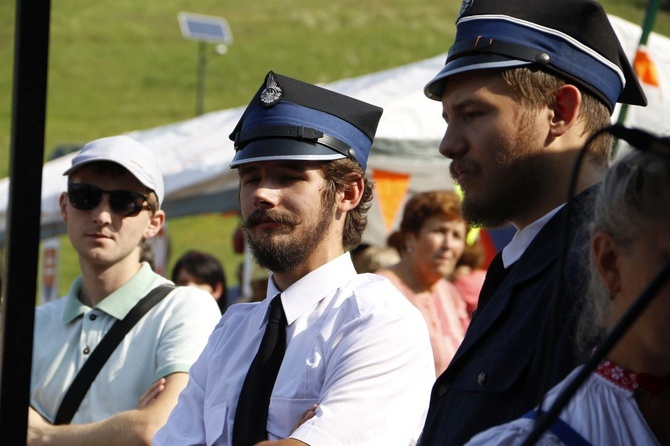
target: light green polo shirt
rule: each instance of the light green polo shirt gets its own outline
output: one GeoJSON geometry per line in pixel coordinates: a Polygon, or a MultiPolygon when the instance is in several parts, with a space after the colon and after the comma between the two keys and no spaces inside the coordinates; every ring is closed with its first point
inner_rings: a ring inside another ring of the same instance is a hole
{"type": "MultiPolygon", "coordinates": [[[[159,378],[177,372],[187,372],[206,344],[209,336],[220,317],[220,312],[213,297],[206,292],[192,287],[179,287],[151,309],[127,334],[100,371],[74,417],[72,424],[82,424],[101,420],[123,411],[137,408],[138,398],[159,378]]],[[[95,308],[88,307],[77,299],[81,286],[81,277],[76,279],[66,296],[37,308],[35,316],[35,329],[31,378],[31,405],[50,421],[54,419],[62,399],[77,373],[113,324],[124,317],[142,297],[158,285],[171,282],[152,271],[146,262],[131,280],[101,301],[95,308]]]]}

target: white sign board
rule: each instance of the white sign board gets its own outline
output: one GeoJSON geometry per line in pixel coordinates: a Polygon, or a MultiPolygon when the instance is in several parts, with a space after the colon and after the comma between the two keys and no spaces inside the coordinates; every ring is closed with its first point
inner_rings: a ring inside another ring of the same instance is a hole
{"type": "Polygon", "coordinates": [[[178,19],[181,31],[184,38],[203,42],[216,43],[228,45],[232,44],[233,40],[233,36],[227,21],[221,17],[203,15],[184,12],[178,13],[178,19]]]}

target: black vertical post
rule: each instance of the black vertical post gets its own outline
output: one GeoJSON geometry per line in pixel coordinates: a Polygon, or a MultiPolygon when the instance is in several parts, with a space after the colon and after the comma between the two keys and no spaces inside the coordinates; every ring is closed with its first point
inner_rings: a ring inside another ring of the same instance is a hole
{"type": "Polygon", "coordinates": [[[50,19],[50,0],[17,0],[16,14],[10,159],[10,180],[5,249],[5,279],[3,283],[2,319],[0,329],[0,442],[9,445],[26,445],[35,302],[37,289],[37,268],[39,256],[40,212],[43,159],[50,19]]]}

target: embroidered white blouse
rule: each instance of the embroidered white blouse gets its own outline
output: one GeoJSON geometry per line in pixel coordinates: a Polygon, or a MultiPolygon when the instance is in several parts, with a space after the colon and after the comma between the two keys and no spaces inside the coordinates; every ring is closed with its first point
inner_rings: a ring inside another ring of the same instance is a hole
{"type": "MultiPolygon", "coordinates": [[[[560,418],[593,445],[624,446],[636,445],[643,446],[660,444],[646,422],[634,398],[634,393],[638,386],[636,375],[608,361],[603,361],[599,367],[583,384],[561,413],[560,418]]],[[[534,426],[534,421],[526,418],[520,418],[512,422],[491,428],[473,437],[466,445],[470,446],[495,444],[504,446],[520,445],[532,430],[534,426]]],[[[546,395],[543,407],[549,407],[560,393],[577,374],[582,367],[576,369],[546,395]]],[[[561,445],[565,444],[550,432],[545,432],[536,445],[561,445]]]]}

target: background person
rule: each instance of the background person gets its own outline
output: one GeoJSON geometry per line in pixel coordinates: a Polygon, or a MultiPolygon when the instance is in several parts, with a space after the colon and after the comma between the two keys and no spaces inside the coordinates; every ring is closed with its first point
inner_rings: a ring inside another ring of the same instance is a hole
{"type": "Polygon", "coordinates": [[[362,244],[355,249],[350,251],[353,263],[356,270],[359,274],[366,273],[371,273],[383,268],[396,264],[400,259],[400,255],[396,248],[388,246],[378,246],[366,244],[362,244]]]}
{"type": "MultiPolygon", "coordinates": [[[[583,342],[586,349],[592,352],[594,344],[590,342],[604,331],[610,331],[670,258],[670,150],[665,158],[650,152],[634,151],[617,162],[609,172],[596,201],[591,240],[591,285],[586,296],[586,311],[582,314],[583,342]]],[[[670,444],[670,426],[667,421],[670,410],[670,333],[667,328],[670,312],[670,285],[668,281],[640,317],[608,354],[560,414],[560,419],[590,444],[625,445],[645,445],[670,444]]],[[[489,430],[472,439],[469,444],[521,444],[533,428],[534,421],[524,418],[489,430]]],[[[546,410],[581,367],[549,392],[543,406],[546,410]]],[[[560,444],[554,432],[546,432],[541,444],[560,444]]]]}
{"type": "Polygon", "coordinates": [[[165,426],[154,439],[156,445],[194,444],[249,445],[268,439],[263,444],[299,445],[350,444],[410,444],[416,441],[425,416],[429,392],[434,377],[428,333],[420,314],[387,280],[372,274],[357,274],[347,251],[360,243],[372,197],[372,185],[364,174],[368,155],[382,110],[372,105],[270,71],[231,136],[237,148],[231,167],[238,168],[240,208],[247,241],[257,263],[271,271],[264,301],[232,305],[223,316],[201,357],[191,369],[189,383],[165,426]],[[253,377],[271,369],[271,363],[278,369],[258,383],[253,377]],[[268,361],[255,355],[261,345],[268,361]],[[270,340],[279,348],[264,350],[270,340]]]}
{"type": "Polygon", "coordinates": [[[454,272],[449,279],[454,285],[466,303],[468,314],[470,318],[477,307],[478,300],[486,275],[486,271],[483,267],[485,259],[485,250],[480,236],[478,236],[470,243],[468,242],[469,234],[466,237],[466,243],[464,251],[456,266],[454,272]]]}
{"type": "Polygon", "coordinates": [[[610,124],[610,116],[617,102],[644,105],[647,101],[604,10],[597,2],[589,0],[538,1],[532,0],[465,0],[457,21],[456,38],[444,67],[425,87],[427,97],[440,101],[447,126],[439,152],[451,159],[450,172],[464,193],[462,205],[465,218],[474,225],[489,228],[511,224],[519,231],[490,265],[467,334],[452,361],[433,387],[430,409],[420,442],[424,445],[463,444],[478,432],[518,417],[534,407],[548,388],[563,379],[579,362],[574,344],[584,270],[578,266],[588,252],[588,223],[595,187],[603,178],[608,166],[611,143],[610,135],[602,135],[589,145],[584,166],[578,174],[568,234],[571,255],[564,277],[559,277],[558,259],[569,184],[577,155],[591,134],[610,124]],[[558,282],[566,286],[553,298],[558,282]],[[557,327],[550,334],[547,327],[557,327]]]}
{"type": "Polygon", "coordinates": [[[433,353],[436,377],[443,372],[462,341],[470,319],[467,312],[466,303],[453,285],[447,279],[454,271],[455,267],[465,248],[466,224],[461,215],[459,198],[455,192],[446,190],[420,193],[413,196],[405,204],[400,229],[402,237],[402,247],[400,261],[392,266],[375,272],[389,279],[415,307],[421,311],[429,331],[433,353]]]}
{"type": "Polygon", "coordinates": [[[222,264],[217,258],[210,254],[205,252],[194,250],[189,250],[178,259],[173,268],[171,278],[174,283],[181,286],[192,286],[202,289],[210,294],[216,301],[221,313],[225,312],[230,304],[227,299],[227,290],[226,279],[222,264]]]}
{"type": "Polygon", "coordinates": [[[236,254],[245,254],[245,258],[239,262],[236,271],[237,285],[228,288],[227,292],[229,305],[236,303],[249,302],[258,302],[264,300],[267,287],[268,273],[264,268],[259,268],[247,260],[245,250],[246,241],[242,227],[239,224],[232,236],[233,250],[236,254]],[[244,286],[247,279],[248,283],[244,286]]]}
{"type": "Polygon", "coordinates": [[[140,263],[141,241],[157,234],[166,218],[160,207],[163,200],[163,179],[153,152],[127,136],[115,136],[89,142],[72,161],[72,165],[65,173],[68,177],[68,190],[60,195],[61,216],[67,227],[68,237],[78,256],[81,272],[66,296],[36,308],[31,380],[28,439],[29,445],[122,445],[149,444],[156,430],[164,424],[188,378],[187,371],[200,353],[219,317],[216,305],[207,293],[191,288],[177,288],[155,305],[134,325],[108,359],[91,385],[70,424],[52,425],[63,397],[79,371],[114,323],[126,316],[138,301],[158,286],[169,282],[151,270],[147,263],[140,263]]]}

